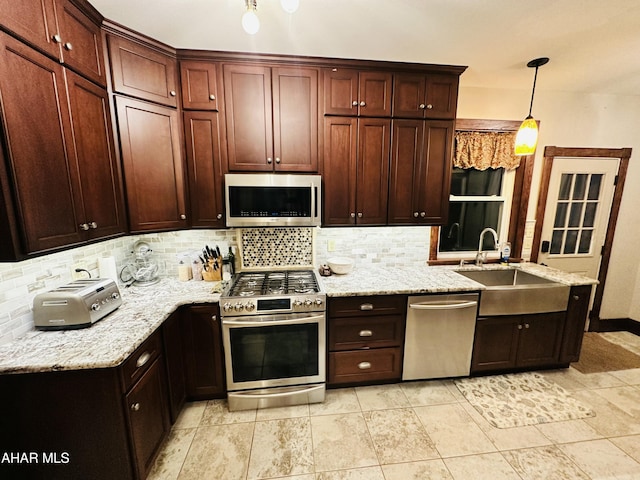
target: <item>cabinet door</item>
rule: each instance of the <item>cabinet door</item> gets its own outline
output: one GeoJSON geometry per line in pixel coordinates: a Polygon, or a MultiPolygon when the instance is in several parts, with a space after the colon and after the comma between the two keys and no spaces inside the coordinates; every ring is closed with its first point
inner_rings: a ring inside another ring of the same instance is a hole
{"type": "Polygon", "coordinates": [[[107,35],[108,40],[113,86],[114,91],[162,104],[175,107],[177,103],[177,60],[169,56],[152,49],[117,36],[107,35]]]}
{"type": "Polygon", "coordinates": [[[589,307],[592,285],[585,285],[583,286],[572,286],[570,292],[560,357],[560,363],[566,363],[578,361],[580,354],[589,307]]]}
{"type": "Polygon", "coordinates": [[[100,85],[106,85],[106,76],[104,63],[102,37],[100,27],[92,21],[68,0],[59,0],[57,13],[61,39],[61,59],[66,64],[100,85]]]}
{"type": "Polygon", "coordinates": [[[182,314],[183,310],[178,310],[170,315],[170,317],[163,323],[162,328],[163,345],[169,395],[169,408],[171,421],[172,425],[176,420],[186,400],[185,368],[182,335],[182,314]]]}
{"type": "Polygon", "coordinates": [[[519,333],[519,318],[508,317],[495,317],[479,318],[477,322],[473,350],[471,368],[472,373],[486,371],[511,369],[515,367],[517,354],[519,333]]]}
{"type": "Polygon", "coordinates": [[[145,478],[153,464],[156,453],[164,440],[169,430],[169,415],[166,400],[166,389],[162,356],[154,362],[126,396],[127,413],[132,445],[134,453],[135,462],[139,478],[145,478]]]}
{"type": "Polygon", "coordinates": [[[59,42],[53,38],[59,34],[55,11],[54,0],[0,0],[0,23],[5,27],[28,43],[50,55],[57,58],[60,54],[59,42]]]}
{"type": "Polygon", "coordinates": [[[455,75],[447,75],[429,74],[426,78],[426,107],[424,110],[425,118],[440,119],[455,119],[456,115],[459,77],[455,75]]]}
{"type": "Polygon", "coordinates": [[[386,117],[391,117],[392,97],[392,74],[380,72],[360,72],[359,77],[358,100],[358,115],[363,116],[386,117]]]}
{"type": "Polygon", "coordinates": [[[174,229],[186,227],[185,195],[178,115],[176,110],[123,97],[116,97],[119,132],[129,213],[130,231],[174,229]]]}
{"type": "Polygon", "coordinates": [[[357,118],[352,117],[325,117],[324,132],[324,145],[323,174],[324,193],[323,198],[324,204],[323,208],[324,224],[328,226],[349,225],[355,224],[356,193],[357,118]]]}
{"type": "Polygon", "coordinates": [[[517,360],[516,362],[517,366],[528,367],[549,366],[558,364],[559,360],[560,349],[565,320],[565,312],[539,314],[522,316],[519,324],[520,332],[517,360]]]}
{"type": "Polygon", "coordinates": [[[228,166],[230,171],[273,171],[273,141],[272,118],[271,81],[270,69],[266,67],[238,65],[225,65],[223,71],[224,77],[227,141],[228,155],[228,166]]]}
{"type": "Polygon", "coordinates": [[[218,126],[218,112],[184,112],[184,122],[187,162],[187,168],[190,192],[191,212],[191,226],[224,228],[224,217],[221,161],[222,151],[221,147],[223,143],[218,126]]]}
{"type": "Polygon", "coordinates": [[[276,171],[309,172],[317,172],[318,166],[318,70],[309,68],[289,68],[281,67],[272,69],[273,125],[274,159],[276,171]]]}
{"type": "Polygon", "coordinates": [[[334,68],[324,72],[324,114],[329,115],[342,115],[344,116],[357,115],[358,111],[358,72],[354,70],[338,68],[334,68]]]}
{"type": "Polygon", "coordinates": [[[420,185],[420,178],[424,132],[424,120],[401,120],[393,119],[392,124],[392,147],[390,173],[388,221],[390,225],[415,224],[419,223],[419,211],[414,199],[416,195],[414,191],[416,185],[420,185]]]}
{"type": "Polygon", "coordinates": [[[370,119],[360,118],[358,122],[358,142],[356,186],[356,223],[364,225],[385,225],[387,220],[388,181],[391,131],[391,121],[387,119],[370,119]]]}
{"type": "Polygon", "coordinates": [[[424,114],[426,107],[425,101],[426,79],[424,75],[401,74],[394,75],[393,104],[393,116],[403,118],[424,118],[424,114]]]}
{"type": "Polygon", "coordinates": [[[414,182],[414,203],[418,216],[420,224],[437,225],[446,223],[448,215],[449,204],[450,181],[452,165],[452,154],[454,130],[454,123],[446,121],[425,121],[421,153],[419,167],[414,182]]]}
{"type": "Polygon", "coordinates": [[[0,32],[0,92],[2,96],[2,117],[8,156],[10,182],[14,189],[17,222],[25,243],[24,248],[26,252],[37,252],[84,241],[85,237],[79,226],[80,220],[85,217],[83,209],[73,141],[63,67],[6,34],[0,32]]]}
{"type": "Polygon", "coordinates": [[[88,233],[90,238],[101,238],[126,232],[126,218],[122,188],[122,176],[115,150],[108,96],[106,91],[81,77],[68,71],[67,78],[75,146],[78,161],[80,180],[82,186],[85,215],[81,222],[89,228],[88,233]]]}
{"type": "Polygon", "coordinates": [[[215,63],[199,61],[180,61],[180,67],[182,98],[183,108],[189,110],[218,110],[217,73],[217,67],[215,63]]]}
{"type": "Polygon", "coordinates": [[[183,322],[183,331],[186,373],[187,396],[191,399],[200,399],[223,398],[226,393],[226,388],[224,372],[224,360],[221,328],[219,320],[219,311],[217,307],[209,306],[192,306],[186,312],[183,322]]]}

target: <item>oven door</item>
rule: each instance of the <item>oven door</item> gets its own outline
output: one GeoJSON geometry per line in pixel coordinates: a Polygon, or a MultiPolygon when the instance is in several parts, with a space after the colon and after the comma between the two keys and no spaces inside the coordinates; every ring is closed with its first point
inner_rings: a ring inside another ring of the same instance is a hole
{"type": "Polygon", "coordinates": [[[326,321],[324,313],[312,313],[269,315],[263,315],[223,318],[222,323],[226,368],[227,388],[229,392],[244,390],[297,385],[324,384],[326,376],[325,370],[326,356],[325,326],[326,321]]]}

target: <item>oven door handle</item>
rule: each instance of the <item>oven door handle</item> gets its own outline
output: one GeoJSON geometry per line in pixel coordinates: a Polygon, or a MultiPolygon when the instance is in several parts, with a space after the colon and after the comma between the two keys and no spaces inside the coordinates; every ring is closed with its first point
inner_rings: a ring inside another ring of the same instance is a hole
{"type": "Polygon", "coordinates": [[[222,322],[223,325],[228,326],[258,326],[281,325],[304,324],[302,323],[318,322],[325,319],[324,314],[311,316],[299,318],[288,320],[277,320],[272,322],[258,321],[254,321],[246,320],[238,321],[230,319],[224,319],[222,322]]]}

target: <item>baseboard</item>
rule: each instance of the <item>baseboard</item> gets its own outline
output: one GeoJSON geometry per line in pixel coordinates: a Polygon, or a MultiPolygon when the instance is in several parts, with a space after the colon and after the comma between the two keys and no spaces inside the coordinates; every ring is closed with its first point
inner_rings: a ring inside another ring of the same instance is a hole
{"type": "Polygon", "coordinates": [[[600,332],[621,331],[627,331],[636,335],[640,336],[640,322],[627,318],[619,318],[615,319],[601,319],[593,325],[594,329],[590,331],[600,332]]]}

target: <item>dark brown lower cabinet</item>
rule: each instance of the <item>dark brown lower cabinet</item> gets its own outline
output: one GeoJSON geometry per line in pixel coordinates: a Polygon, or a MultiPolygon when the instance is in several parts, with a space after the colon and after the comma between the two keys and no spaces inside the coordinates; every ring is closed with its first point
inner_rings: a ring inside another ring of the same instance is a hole
{"type": "Polygon", "coordinates": [[[187,398],[194,400],[217,398],[223,398],[226,394],[226,388],[224,370],[224,357],[222,345],[222,336],[218,305],[198,305],[189,307],[183,310],[182,327],[187,398]]]}
{"type": "Polygon", "coordinates": [[[169,407],[172,425],[175,422],[186,400],[186,390],[185,373],[184,352],[182,338],[182,310],[177,310],[163,323],[162,330],[167,377],[167,383],[169,395],[169,407]]]}
{"type": "Polygon", "coordinates": [[[560,359],[561,363],[566,363],[578,361],[581,349],[590,302],[592,287],[591,285],[571,286],[568,304],[565,331],[561,348],[560,359]]]}
{"type": "Polygon", "coordinates": [[[564,333],[566,312],[556,312],[540,314],[487,317],[481,317],[477,320],[471,369],[471,373],[544,367],[560,365],[560,349],[564,333]]]}

